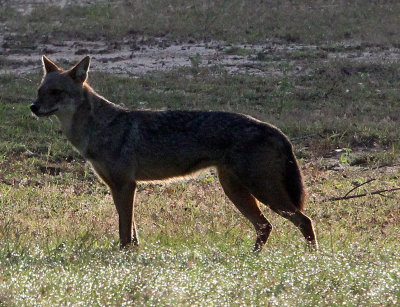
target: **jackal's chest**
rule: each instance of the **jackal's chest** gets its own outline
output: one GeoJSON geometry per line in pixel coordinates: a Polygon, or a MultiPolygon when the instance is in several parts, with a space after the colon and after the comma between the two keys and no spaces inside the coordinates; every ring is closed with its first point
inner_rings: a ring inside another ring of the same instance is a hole
{"type": "Polygon", "coordinates": [[[78,151],[81,156],[88,160],[90,158],[88,154],[88,148],[89,146],[87,138],[78,137],[75,135],[69,135],[66,133],[67,138],[73,146],[76,151],[78,151]]]}

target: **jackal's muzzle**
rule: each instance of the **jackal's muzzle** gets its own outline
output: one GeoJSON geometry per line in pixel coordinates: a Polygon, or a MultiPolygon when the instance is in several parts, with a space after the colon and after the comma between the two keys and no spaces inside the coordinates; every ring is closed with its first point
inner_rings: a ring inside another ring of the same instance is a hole
{"type": "Polygon", "coordinates": [[[30,110],[37,116],[49,116],[55,113],[58,109],[59,108],[52,109],[54,110],[46,111],[40,110],[40,105],[37,100],[31,105],[30,106],[30,110]]]}

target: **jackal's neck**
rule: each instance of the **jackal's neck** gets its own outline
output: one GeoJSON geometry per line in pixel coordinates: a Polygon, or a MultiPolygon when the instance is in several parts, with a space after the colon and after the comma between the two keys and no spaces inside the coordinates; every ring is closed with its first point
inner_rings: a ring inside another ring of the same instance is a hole
{"type": "Polygon", "coordinates": [[[68,106],[63,107],[61,110],[56,113],[56,117],[57,117],[60,123],[62,131],[66,136],[69,141],[82,153],[82,146],[84,136],[82,133],[83,128],[89,120],[90,114],[90,106],[88,97],[88,93],[84,90],[80,95],[71,100],[68,106]]]}
{"type": "Polygon", "coordinates": [[[69,108],[65,108],[62,113],[56,114],[61,124],[61,128],[68,139],[81,154],[85,156],[87,147],[90,141],[91,135],[104,129],[106,129],[108,123],[112,121],[120,112],[125,112],[124,109],[110,102],[106,99],[95,92],[90,86],[85,84],[81,96],[76,98],[69,108]]]}

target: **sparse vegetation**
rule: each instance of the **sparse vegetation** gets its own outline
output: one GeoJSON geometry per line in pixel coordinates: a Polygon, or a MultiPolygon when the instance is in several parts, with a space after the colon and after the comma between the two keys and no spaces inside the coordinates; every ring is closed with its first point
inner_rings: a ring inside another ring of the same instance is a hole
{"type": "Polygon", "coordinates": [[[195,0],[187,1],[177,0],[166,2],[161,0],[151,1],[132,0],[111,2],[96,1],[88,5],[77,5],[73,3],[64,7],[56,5],[34,5],[31,14],[23,15],[5,2],[0,9],[0,21],[5,22],[9,31],[17,33],[17,39],[34,43],[38,41],[56,40],[61,41],[68,38],[96,40],[103,38],[117,40],[130,35],[139,35],[151,42],[153,37],[165,36],[170,39],[187,40],[205,40],[214,39],[232,42],[263,42],[270,39],[276,39],[291,43],[331,43],[343,41],[360,41],[370,44],[388,45],[399,43],[399,30],[397,26],[400,5],[397,1],[372,2],[364,0],[350,1],[335,1],[328,3],[321,1],[238,1],[201,1],[195,0]]]}
{"type": "Polygon", "coordinates": [[[135,212],[142,246],[134,250],[120,251],[118,245],[117,216],[108,191],[60,133],[58,123],[51,119],[37,120],[30,114],[28,106],[34,100],[41,75],[39,69],[31,74],[16,75],[11,73],[16,63],[8,59],[0,60],[0,64],[10,70],[0,75],[0,306],[109,305],[188,305],[344,306],[398,305],[400,301],[400,246],[398,238],[400,219],[399,193],[395,192],[333,202],[326,199],[341,196],[371,178],[376,179],[356,189],[357,194],[400,186],[400,132],[398,125],[400,114],[400,67],[397,62],[384,60],[354,60],[342,54],[362,52],[367,44],[376,44],[378,49],[386,50],[399,42],[395,25],[400,7],[397,2],[373,3],[366,1],[339,2],[303,1],[258,2],[254,1],[203,2],[193,1],[172,1],[168,7],[161,1],[124,1],[124,6],[99,2],[83,7],[69,5],[62,9],[42,4],[24,16],[8,5],[0,7],[0,22],[9,29],[3,33],[16,39],[4,41],[10,49],[35,47],[39,41],[53,41],[76,38],[94,40],[104,37],[116,39],[136,34],[151,44],[155,36],[181,40],[216,39],[239,44],[274,39],[289,42],[315,43],[319,45],[268,52],[239,47],[222,48],[222,52],[258,60],[260,71],[275,70],[273,75],[230,74],[222,67],[203,67],[201,55],[191,58],[191,67],[130,77],[92,71],[89,82],[98,92],[111,100],[131,108],[207,109],[243,112],[277,125],[292,139],[303,170],[308,193],[306,213],[314,220],[321,252],[308,252],[300,234],[290,223],[265,208],[267,217],[275,227],[264,251],[257,256],[250,253],[254,237],[253,229],[224,195],[214,172],[205,172],[187,181],[164,184],[142,183],[138,189],[135,212]],[[342,40],[358,42],[348,46],[342,40]]]}

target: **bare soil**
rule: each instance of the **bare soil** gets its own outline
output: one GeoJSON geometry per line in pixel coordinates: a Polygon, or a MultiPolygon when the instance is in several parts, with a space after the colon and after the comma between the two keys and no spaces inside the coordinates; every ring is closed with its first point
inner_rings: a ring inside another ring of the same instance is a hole
{"type": "Polygon", "coordinates": [[[267,42],[261,45],[227,45],[223,42],[207,42],[179,43],[157,38],[149,44],[138,39],[127,38],[120,42],[95,41],[97,42],[71,40],[53,44],[36,44],[27,48],[12,48],[12,35],[0,35],[1,73],[28,73],[40,69],[40,57],[44,54],[57,62],[74,62],[89,54],[92,58],[91,70],[96,71],[103,71],[118,74],[138,76],[154,71],[165,71],[182,67],[198,66],[203,67],[218,66],[232,74],[239,74],[243,73],[264,76],[278,76],[282,75],[281,69],[278,68],[279,64],[288,64],[294,68],[290,73],[298,74],[307,73],[310,64],[314,61],[325,61],[335,58],[347,58],[355,61],[374,62],[391,62],[400,60],[400,48],[384,48],[377,46],[344,45],[337,49],[317,46],[308,46],[296,44],[286,44],[274,42],[267,42]],[[239,49],[244,55],[228,52],[234,48],[239,49]],[[297,56],[296,52],[310,53],[303,56],[297,56]],[[313,58],[313,52],[319,52],[317,58],[313,58]]]}
{"type": "MultiPolygon", "coordinates": [[[[119,43],[109,43],[102,41],[95,42],[81,41],[65,41],[60,44],[38,44],[33,50],[15,49],[8,49],[6,41],[0,39],[0,43],[4,47],[0,48],[0,54],[3,54],[3,62],[7,63],[0,72],[5,73],[12,71],[16,73],[24,73],[36,70],[40,67],[40,57],[43,53],[58,62],[62,60],[76,61],[86,55],[90,55],[92,59],[91,69],[97,71],[103,71],[120,74],[139,75],[153,71],[162,71],[182,67],[191,67],[193,61],[197,61],[199,66],[209,66],[218,65],[222,66],[232,73],[245,73],[260,74],[259,69],[256,68],[257,63],[245,56],[229,55],[225,54],[223,45],[217,42],[207,43],[197,43],[177,44],[160,40],[157,45],[139,45],[135,42],[127,40],[119,43]]],[[[243,46],[250,50],[262,50],[264,46],[243,46]]]]}

